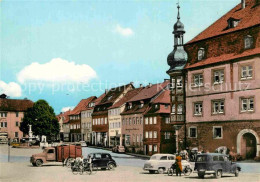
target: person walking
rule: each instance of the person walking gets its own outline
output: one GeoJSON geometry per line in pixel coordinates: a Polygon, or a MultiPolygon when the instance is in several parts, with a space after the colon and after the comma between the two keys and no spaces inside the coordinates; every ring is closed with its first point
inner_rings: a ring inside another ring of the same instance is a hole
{"type": "Polygon", "coordinates": [[[181,177],[182,170],[182,166],[181,162],[182,158],[179,154],[177,157],[176,155],[176,176],[180,175],[181,177]]]}

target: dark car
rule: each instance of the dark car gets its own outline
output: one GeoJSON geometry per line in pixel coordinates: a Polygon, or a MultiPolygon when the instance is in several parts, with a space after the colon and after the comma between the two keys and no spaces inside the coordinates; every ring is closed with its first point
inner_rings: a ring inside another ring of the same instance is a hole
{"type": "Polygon", "coordinates": [[[105,169],[109,169],[109,170],[113,169],[118,166],[117,165],[114,159],[112,159],[111,155],[108,153],[91,153],[90,155],[92,159],[93,166],[97,167],[98,168],[105,169]]]}
{"type": "Polygon", "coordinates": [[[241,171],[241,167],[237,164],[229,160],[227,155],[223,154],[215,153],[207,153],[203,154],[198,154],[195,164],[195,169],[198,173],[199,178],[204,178],[205,175],[209,175],[212,174],[217,178],[221,178],[223,173],[235,174],[236,178],[238,176],[240,171],[241,171]]]}

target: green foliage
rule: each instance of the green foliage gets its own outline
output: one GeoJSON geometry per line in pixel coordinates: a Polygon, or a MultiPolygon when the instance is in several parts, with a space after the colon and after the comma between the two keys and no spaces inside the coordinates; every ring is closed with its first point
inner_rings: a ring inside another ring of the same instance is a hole
{"type": "Polygon", "coordinates": [[[56,136],[59,132],[59,124],[57,119],[55,116],[54,109],[44,100],[38,100],[38,101],[34,103],[33,107],[28,109],[24,116],[23,121],[20,126],[20,130],[26,134],[30,133],[29,132],[29,124],[32,125],[32,130],[34,135],[38,135],[40,136],[45,135],[48,137],[56,136]]]}

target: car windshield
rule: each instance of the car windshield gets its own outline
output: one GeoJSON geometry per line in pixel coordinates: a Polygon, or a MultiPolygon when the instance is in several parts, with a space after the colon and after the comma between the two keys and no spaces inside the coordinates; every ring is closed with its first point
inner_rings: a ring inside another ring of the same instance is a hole
{"type": "Polygon", "coordinates": [[[157,160],[157,156],[153,155],[155,156],[151,156],[150,160],[157,160]]]}
{"type": "Polygon", "coordinates": [[[205,162],[207,159],[207,157],[205,156],[198,156],[197,158],[197,162],[205,162]]]}

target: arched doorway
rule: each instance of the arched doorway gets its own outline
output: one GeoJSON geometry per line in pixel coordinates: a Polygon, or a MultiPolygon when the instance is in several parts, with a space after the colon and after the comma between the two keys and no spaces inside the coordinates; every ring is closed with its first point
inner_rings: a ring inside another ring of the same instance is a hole
{"type": "Polygon", "coordinates": [[[250,129],[245,129],[241,131],[240,131],[237,137],[237,153],[238,153],[244,158],[248,159],[252,159],[257,156],[259,155],[259,153],[260,149],[258,143],[259,145],[259,140],[258,136],[256,132],[250,129]]]}
{"type": "Polygon", "coordinates": [[[255,156],[256,158],[256,140],[255,136],[251,133],[246,133],[242,136],[241,145],[241,155],[245,157],[247,159],[254,159],[255,156]]]}

